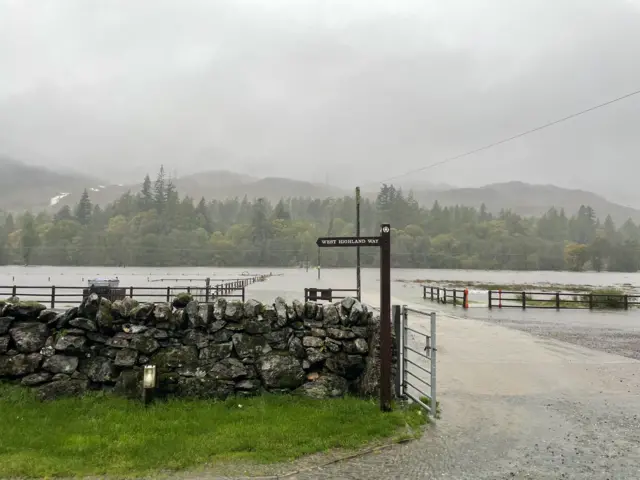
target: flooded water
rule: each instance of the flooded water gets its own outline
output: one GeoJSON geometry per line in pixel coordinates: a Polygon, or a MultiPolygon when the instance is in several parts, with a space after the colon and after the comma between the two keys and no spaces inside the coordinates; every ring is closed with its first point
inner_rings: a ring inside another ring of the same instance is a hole
{"type": "MultiPolygon", "coordinates": [[[[42,287],[42,292],[50,291],[51,287],[85,287],[90,278],[119,278],[121,287],[155,287],[161,289],[169,286],[173,288],[187,287],[196,288],[204,286],[205,279],[209,276],[212,285],[232,279],[242,278],[249,274],[275,274],[268,281],[250,285],[246,295],[266,302],[280,295],[290,300],[303,297],[305,288],[355,289],[356,285],[355,269],[321,269],[320,280],[316,269],[289,268],[285,269],[261,268],[164,268],[142,267],[117,268],[109,267],[88,267],[8,266],[0,268],[0,299],[9,296],[13,285],[18,286],[17,294],[20,298],[20,286],[42,287]]],[[[640,285],[640,273],[546,272],[406,269],[392,269],[392,280],[425,280],[442,281],[447,280],[506,284],[511,283],[550,283],[593,286],[640,285]]],[[[362,269],[362,294],[374,298],[379,288],[379,269],[362,269]]],[[[422,295],[419,286],[396,282],[392,283],[392,295],[408,301],[422,295]]],[[[478,300],[485,297],[478,292],[478,300]]]]}

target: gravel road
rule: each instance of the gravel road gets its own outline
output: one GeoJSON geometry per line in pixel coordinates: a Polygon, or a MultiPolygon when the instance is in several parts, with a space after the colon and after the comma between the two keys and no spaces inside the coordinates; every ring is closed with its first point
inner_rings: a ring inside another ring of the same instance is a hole
{"type": "MultiPolygon", "coordinates": [[[[555,338],[571,339],[558,334],[563,329],[549,327],[560,319],[535,317],[529,325],[511,314],[491,318],[479,311],[469,310],[469,318],[459,318],[460,309],[442,311],[438,319],[438,386],[443,418],[428,429],[421,440],[382,451],[284,478],[301,480],[320,479],[334,480],[421,479],[637,479],[640,474],[640,362],[605,350],[636,356],[638,351],[628,342],[621,348],[612,335],[609,342],[595,341],[599,333],[588,335],[591,341],[563,342],[555,338]],[[602,350],[583,347],[584,343],[602,350]]],[[[633,337],[635,325],[620,318],[611,322],[619,337],[627,330],[633,337]]],[[[576,313],[571,327],[576,331],[587,331],[594,326],[576,313]]],[[[192,479],[233,479],[210,471],[180,477],[192,479]]],[[[295,465],[275,466],[275,471],[290,472],[295,465]]],[[[412,307],[433,308],[433,305],[413,303],[412,307]]],[[[393,298],[394,303],[403,303],[401,298],[393,298]]]]}

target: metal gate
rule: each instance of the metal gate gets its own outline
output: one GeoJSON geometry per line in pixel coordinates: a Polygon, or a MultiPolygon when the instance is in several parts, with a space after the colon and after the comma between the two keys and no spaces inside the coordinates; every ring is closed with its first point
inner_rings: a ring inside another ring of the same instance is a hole
{"type": "Polygon", "coordinates": [[[393,311],[395,332],[399,347],[398,364],[398,370],[396,376],[396,395],[401,398],[406,397],[420,405],[435,419],[437,414],[436,387],[436,313],[412,309],[405,306],[393,305],[393,311]]]}

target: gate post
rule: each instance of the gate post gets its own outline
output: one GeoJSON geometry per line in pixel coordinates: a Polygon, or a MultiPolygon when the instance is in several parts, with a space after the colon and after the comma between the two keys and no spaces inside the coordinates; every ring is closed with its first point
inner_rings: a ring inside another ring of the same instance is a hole
{"type": "Polygon", "coordinates": [[[437,414],[436,380],[437,349],[436,330],[436,313],[432,311],[430,315],[431,337],[431,343],[432,347],[431,354],[431,363],[430,368],[431,376],[430,380],[431,394],[431,413],[434,420],[435,421],[437,414]]]}
{"type": "Polygon", "coordinates": [[[401,321],[402,317],[400,305],[392,305],[392,312],[397,356],[396,359],[396,373],[394,381],[395,387],[395,394],[397,400],[402,396],[401,386],[402,384],[402,350],[404,346],[401,341],[402,327],[401,321]]]}

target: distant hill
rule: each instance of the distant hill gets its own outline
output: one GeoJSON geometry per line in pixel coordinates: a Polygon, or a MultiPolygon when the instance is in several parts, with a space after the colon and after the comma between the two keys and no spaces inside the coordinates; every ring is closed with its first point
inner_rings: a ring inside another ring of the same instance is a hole
{"type": "Polygon", "coordinates": [[[92,187],[99,191],[102,180],[69,172],[50,170],[42,167],[30,166],[15,160],[0,156],[0,208],[10,211],[21,211],[27,209],[42,209],[67,197],[78,195],[85,189],[92,187]]]}
{"type": "Polygon", "coordinates": [[[443,206],[464,205],[478,208],[484,203],[490,212],[496,213],[503,209],[508,209],[525,216],[540,216],[552,207],[563,208],[568,216],[575,214],[581,205],[588,205],[592,207],[600,218],[604,219],[607,214],[611,215],[618,226],[630,218],[640,223],[640,210],[610,202],[601,196],[591,192],[580,190],[567,189],[550,185],[536,185],[519,182],[509,182],[489,185],[478,188],[458,188],[442,191],[414,191],[417,201],[426,206],[431,206],[436,200],[443,206]]]}
{"type": "MultiPolygon", "coordinates": [[[[512,182],[488,185],[480,188],[447,188],[443,185],[430,185],[417,183],[403,185],[405,191],[412,189],[416,198],[423,206],[430,207],[437,200],[442,206],[463,205],[479,208],[483,202],[489,211],[496,213],[505,208],[526,216],[540,216],[553,206],[565,209],[567,215],[573,215],[581,205],[590,205],[601,219],[610,214],[618,226],[629,218],[640,223],[640,210],[614,203],[592,192],[562,188],[550,185],[534,185],[521,182],[512,182]]],[[[127,191],[134,193],[140,191],[142,182],[125,182],[115,184],[88,176],[31,166],[0,156],[0,209],[17,212],[27,209],[57,211],[64,205],[75,206],[85,188],[89,191],[92,203],[103,205],[113,201],[127,191]]],[[[180,196],[188,195],[196,200],[202,197],[208,200],[246,197],[251,200],[262,197],[274,202],[283,197],[298,197],[325,198],[352,195],[353,191],[329,185],[275,177],[259,178],[221,170],[212,170],[173,179],[180,196]]],[[[376,189],[363,190],[363,196],[372,200],[376,198],[376,189]]]]}

